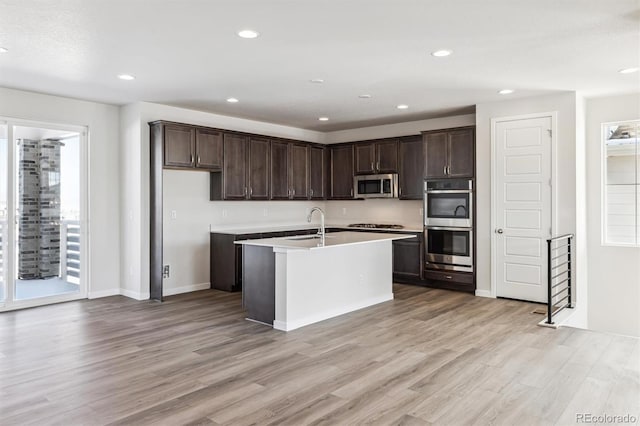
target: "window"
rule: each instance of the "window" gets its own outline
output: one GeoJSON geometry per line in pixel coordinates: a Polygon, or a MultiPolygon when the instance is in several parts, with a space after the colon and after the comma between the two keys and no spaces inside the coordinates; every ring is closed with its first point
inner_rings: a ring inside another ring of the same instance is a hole
{"type": "Polygon", "coordinates": [[[603,124],[603,186],[604,192],[603,221],[603,243],[612,245],[629,246],[640,246],[640,120],[603,124]]]}

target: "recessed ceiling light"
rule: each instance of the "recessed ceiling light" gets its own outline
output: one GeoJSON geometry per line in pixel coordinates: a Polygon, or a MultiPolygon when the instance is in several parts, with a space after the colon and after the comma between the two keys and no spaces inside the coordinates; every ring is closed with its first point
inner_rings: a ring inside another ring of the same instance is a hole
{"type": "Polygon", "coordinates": [[[4,47],[0,47],[0,53],[7,53],[8,51],[8,49],[4,47]]]}
{"type": "Polygon", "coordinates": [[[452,52],[451,50],[441,49],[443,50],[438,50],[431,53],[432,56],[437,57],[446,57],[452,54],[452,52]]]}
{"type": "Polygon", "coordinates": [[[122,80],[130,81],[135,79],[136,78],[132,75],[126,74],[121,74],[117,76],[119,77],[118,78],[122,80]]]}
{"type": "Polygon", "coordinates": [[[498,93],[502,95],[510,94],[514,92],[514,90],[510,89],[502,89],[504,90],[500,90],[498,93]]]}
{"type": "Polygon", "coordinates": [[[628,68],[620,69],[618,72],[622,74],[629,74],[637,72],[640,69],[636,67],[637,68],[628,68]]]}
{"type": "Polygon", "coordinates": [[[407,109],[409,108],[408,105],[402,104],[398,105],[397,104],[397,109],[407,109]]]}
{"type": "Polygon", "coordinates": [[[324,83],[324,79],[319,79],[320,78],[316,79],[311,79],[310,82],[313,83],[320,84],[324,83]]]}
{"type": "Polygon", "coordinates": [[[364,99],[368,99],[371,98],[371,95],[369,94],[362,94],[357,97],[364,99]]]}
{"type": "Polygon", "coordinates": [[[242,38],[249,39],[253,39],[258,37],[259,35],[259,33],[253,30],[246,29],[238,32],[237,35],[242,38]]]}
{"type": "Polygon", "coordinates": [[[318,120],[321,121],[329,121],[329,118],[327,117],[319,117],[318,120]]]}
{"type": "Polygon", "coordinates": [[[236,98],[231,97],[226,99],[226,101],[229,103],[237,103],[240,101],[236,98]]]}

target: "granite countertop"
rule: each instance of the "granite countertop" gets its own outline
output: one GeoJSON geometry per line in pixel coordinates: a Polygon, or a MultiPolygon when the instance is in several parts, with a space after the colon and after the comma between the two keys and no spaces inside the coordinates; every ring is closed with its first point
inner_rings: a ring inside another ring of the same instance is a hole
{"type": "Polygon", "coordinates": [[[236,241],[235,244],[269,247],[284,249],[301,249],[305,250],[330,248],[331,247],[363,244],[400,239],[415,238],[411,235],[403,234],[356,232],[344,231],[346,232],[336,232],[325,235],[325,241],[324,246],[320,241],[319,237],[312,235],[308,235],[284,237],[250,240],[236,241]]]}

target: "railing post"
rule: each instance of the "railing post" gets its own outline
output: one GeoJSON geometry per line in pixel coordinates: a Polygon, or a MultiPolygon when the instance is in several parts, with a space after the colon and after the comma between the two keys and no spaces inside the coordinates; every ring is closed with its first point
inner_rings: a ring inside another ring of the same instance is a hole
{"type": "Polygon", "coordinates": [[[61,225],[60,234],[60,271],[61,279],[65,281],[67,280],[67,252],[68,230],[68,224],[66,221],[62,221],[61,225]]]}
{"type": "Polygon", "coordinates": [[[552,255],[551,257],[552,249],[552,240],[548,238],[547,243],[547,254],[548,264],[547,268],[548,275],[547,279],[548,283],[548,289],[547,312],[548,317],[547,324],[553,324],[552,317],[553,313],[552,308],[553,307],[552,300],[552,255]]]}
{"type": "Polygon", "coordinates": [[[572,265],[571,246],[573,238],[569,236],[568,241],[567,252],[568,282],[567,280],[568,291],[568,307],[573,309],[572,296],[572,265]]]}

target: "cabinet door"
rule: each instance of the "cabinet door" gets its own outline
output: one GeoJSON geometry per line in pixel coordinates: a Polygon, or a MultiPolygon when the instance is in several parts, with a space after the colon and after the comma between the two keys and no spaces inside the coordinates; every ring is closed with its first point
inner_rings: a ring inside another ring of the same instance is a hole
{"type": "Polygon", "coordinates": [[[330,198],[335,199],[349,199],[353,198],[354,182],[353,145],[348,145],[344,146],[330,147],[330,198]]]}
{"type": "Polygon", "coordinates": [[[423,196],[424,166],[425,162],[424,157],[424,144],[421,136],[406,137],[401,139],[399,145],[400,158],[399,177],[399,199],[416,199],[421,200],[423,196]]]}
{"type": "Polygon", "coordinates": [[[308,146],[304,144],[294,144],[290,144],[290,176],[291,198],[294,199],[309,199],[309,167],[308,146]]]}
{"type": "Polygon", "coordinates": [[[411,239],[412,240],[399,240],[393,241],[393,274],[399,277],[414,278],[421,279],[421,258],[420,241],[411,239]]]}
{"type": "Polygon", "coordinates": [[[230,133],[224,133],[224,160],[223,176],[224,200],[241,200],[247,197],[246,165],[248,141],[247,137],[230,133]]]}
{"type": "Polygon", "coordinates": [[[474,176],[474,129],[461,129],[450,132],[448,136],[448,177],[468,177],[470,178],[474,176]]]}
{"type": "Polygon", "coordinates": [[[285,142],[281,142],[271,141],[271,171],[270,175],[271,199],[276,200],[289,199],[290,189],[288,182],[288,175],[289,165],[288,161],[289,144],[285,142]]]}
{"type": "Polygon", "coordinates": [[[360,143],[355,145],[355,174],[368,174],[375,173],[375,145],[372,143],[360,143]]]}
{"type": "Polygon", "coordinates": [[[313,146],[309,148],[310,152],[310,189],[309,194],[311,199],[324,199],[326,195],[326,160],[325,162],[326,148],[313,146]]]}
{"type": "Polygon", "coordinates": [[[375,146],[376,150],[376,160],[375,167],[377,173],[398,173],[398,139],[393,139],[391,140],[377,142],[375,146]]]}
{"type": "Polygon", "coordinates": [[[194,164],[195,138],[195,132],[193,128],[187,126],[169,125],[165,125],[164,130],[164,165],[168,167],[193,168],[194,164]]]}
{"type": "Polygon", "coordinates": [[[222,168],[223,148],[223,135],[220,131],[201,129],[197,129],[195,138],[196,150],[196,167],[206,169],[219,170],[222,168]]]}
{"type": "Polygon", "coordinates": [[[439,132],[437,133],[433,133],[425,134],[424,138],[425,142],[426,155],[425,176],[428,178],[442,178],[447,177],[447,170],[448,162],[447,157],[448,135],[446,132],[439,132]]]}
{"type": "Polygon", "coordinates": [[[249,199],[258,200],[269,200],[269,180],[270,170],[269,166],[270,156],[270,140],[263,138],[251,138],[249,143],[248,180],[248,189],[249,199]]]}

